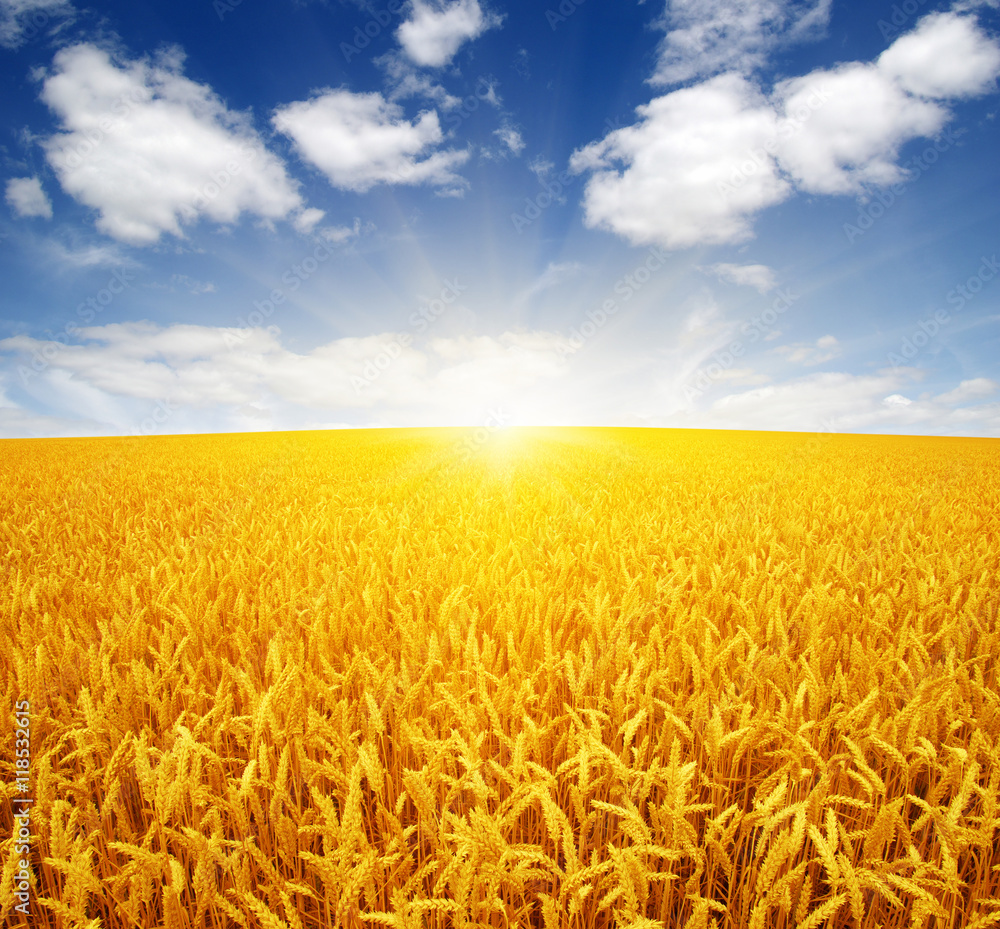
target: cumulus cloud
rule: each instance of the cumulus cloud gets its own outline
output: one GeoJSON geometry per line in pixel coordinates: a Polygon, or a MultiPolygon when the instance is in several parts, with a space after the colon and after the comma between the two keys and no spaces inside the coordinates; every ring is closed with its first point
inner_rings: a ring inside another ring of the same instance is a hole
{"type": "Polygon", "coordinates": [[[66,193],[98,212],[97,228],[115,238],[136,245],[154,244],[164,232],[183,237],[183,225],[203,216],[220,223],[235,223],[245,211],[273,221],[301,211],[303,201],[280,160],[265,149],[246,114],[231,112],[209,88],[184,77],[180,52],[164,52],[156,60],[116,61],[106,51],[88,43],[65,48],[56,54],[51,72],[44,77],[41,98],[57,116],[63,130],[43,141],[46,155],[66,193]]]}
{"type": "Polygon", "coordinates": [[[824,103],[812,109],[808,118],[783,140],[777,155],[782,167],[792,176],[800,190],[826,194],[847,194],[859,192],[867,185],[886,186],[902,180],[906,174],[898,163],[899,148],[906,142],[918,137],[932,137],[939,133],[950,115],[938,102],[912,95],[875,64],[851,63],[830,71],[819,71],[778,84],[775,93],[776,103],[786,120],[794,113],[808,109],[807,101],[821,95],[824,103]]]}
{"type": "Polygon", "coordinates": [[[817,70],[808,75],[778,83],[774,96],[785,121],[808,107],[808,101],[820,95],[826,99],[783,143],[778,154],[782,166],[804,191],[832,194],[856,194],[868,186],[885,186],[905,179],[905,172],[898,163],[898,151],[907,141],[939,134],[951,116],[945,102],[987,93],[1000,71],[1000,46],[983,32],[974,17],[939,12],[921,19],[914,30],[898,39],[873,63],[850,63],[831,70],[817,70]]]}
{"type": "Polygon", "coordinates": [[[766,265],[758,264],[739,265],[730,263],[718,263],[703,269],[722,280],[742,286],[750,286],[762,293],[766,293],[778,285],[773,270],[766,265]]]}
{"type": "Polygon", "coordinates": [[[38,33],[60,23],[64,23],[74,15],[74,7],[66,0],[0,0],[0,45],[9,48],[16,48],[38,33]]]}
{"type": "Polygon", "coordinates": [[[746,74],[762,66],[773,49],[779,45],[819,37],[829,22],[831,0],[748,0],[735,4],[728,0],[667,0],[662,26],[667,30],[659,49],[657,68],[649,82],[656,85],[668,85],[711,76],[724,71],[736,71],[746,74]]]}
{"type": "Polygon", "coordinates": [[[377,184],[428,184],[454,191],[463,189],[468,183],[453,171],[468,159],[469,152],[453,149],[433,151],[443,138],[438,115],[432,110],[421,113],[411,122],[406,119],[400,106],[387,101],[380,93],[355,93],[342,89],[326,89],[309,100],[292,103],[277,110],[273,120],[276,128],[291,138],[299,155],[324,173],[335,187],[363,193],[377,184]]]}
{"type": "Polygon", "coordinates": [[[781,176],[773,159],[766,159],[730,193],[722,191],[740,165],[742,153],[764,148],[777,134],[777,114],[754,84],[736,74],[724,74],[699,85],[665,95],[637,108],[638,124],[612,131],[603,139],[575,152],[570,161],[571,171],[591,173],[584,196],[585,221],[588,226],[608,229],[636,244],[659,244],[672,249],[703,243],[741,242],[751,235],[749,216],[788,197],[791,184],[781,176]]]}
{"type": "Polygon", "coordinates": [[[396,36],[405,54],[417,66],[439,68],[447,65],[465,42],[476,38],[489,29],[499,26],[502,21],[501,17],[491,13],[484,12],[478,0],[455,0],[451,3],[444,0],[411,0],[407,17],[397,30],[396,36]]]}
{"type": "Polygon", "coordinates": [[[1000,71],[1000,46],[983,32],[974,17],[945,12],[923,18],[913,31],[899,38],[873,63],[854,62],[781,81],[767,95],[749,78],[730,72],[656,98],[637,109],[638,123],[616,130],[575,152],[569,164],[575,172],[589,172],[583,202],[586,225],[611,231],[636,244],[657,244],[669,248],[743,241],[751,236],[754,215],[800,191],[828,194],[862,194],[870,188],[900,182],[907,176],[897,160],[901,146],[916,138],[937,136],[951,117],[946,102],[987,92],[1000,71]]]}
{"type": "Polygon", "coordinates": [[[51,202],[42,187],[40,180],[36,177],[28,178],[11,178],[6,185],[6,200],[17,215],[23,217],[39,217],[49,219],[53,215],[51,202]]]}
{"type": "Polygon", "coordinates": [[[879,69],[910,93],[937,99],[968,96],[984,93],[991,88],[1000,67],[1000,49],[977,26],[975,18],[947,13],[936,13],[923,18],[912,32],[901,37],[878,58],[879,69]]]}

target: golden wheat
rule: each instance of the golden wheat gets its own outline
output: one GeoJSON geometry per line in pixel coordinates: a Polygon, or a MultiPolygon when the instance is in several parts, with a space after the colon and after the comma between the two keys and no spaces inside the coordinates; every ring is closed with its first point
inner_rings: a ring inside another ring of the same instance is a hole
{"type": "Polygon", "coordinates": [[[998,599],[1000,588],[1000,442],[977,440],[569,428],[499,432],[465,459],[454,450],[460,431],[388,431],[2,442],[0,653],[4,707],[30,700],[30,917],[19,909],[15,728],[5,726],[0,761],[0,910],[7,924],[40,927],[423,927],[509,926],[662,929],[984,927],[1000,923],[1000,725],[998,599]]]}

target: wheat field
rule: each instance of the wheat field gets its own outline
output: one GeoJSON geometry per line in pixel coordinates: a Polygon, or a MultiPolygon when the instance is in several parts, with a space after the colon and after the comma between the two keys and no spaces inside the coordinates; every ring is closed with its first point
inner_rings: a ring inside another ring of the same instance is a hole
{"type": "Polygon", "coordinates": [[[1000,702],[998,698],[1000,558],[1000,444],[997,440],[616,429],[519,430],[470,439],[467,430],[400,430],[0,442],[1,653],[5,719],[0,758],[0,912],[9,927],[121,927],[526,927],[734,929],[738,927],[985,927],[1000,924],[1000,702]],[[18,882],[14,707],[30,701],[30,880],[18,882]],[[30,915],[14,908],[29,885],[30,915]]]}

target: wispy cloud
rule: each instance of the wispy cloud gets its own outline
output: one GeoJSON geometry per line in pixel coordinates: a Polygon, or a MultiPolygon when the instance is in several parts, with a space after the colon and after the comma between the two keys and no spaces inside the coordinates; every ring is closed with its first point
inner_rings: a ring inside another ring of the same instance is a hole
{"type": "Polygon", "coordinates": [[[502,127],[494,131],[494,135],[498,137],[510,153],[516,156],[520,155],[526,145],[520,131],[507,121],[502,127]]]}
{"type": "Polygon", "coordinates": [[[0,45],[9,48],[17,48],[33,35],[50,31],[73,19],[75,11],[71,3],[66,0],[0,0],[0,45]]]}
{"type": "Polygon", "coordinates": [[[827,362],[837,357],[842,353],[839,341],[833,335],[826,335],[819,338],[813,343],[800,343],[785,344],[775,347],[772,351],[777,354],[784,356],[789,363],[812,366],[827,362]]]}
{"type": "Polygon", "coordinates": [[[569,262],[550,262],[542,273],[526,288],[515,297],[513,302],[515,306],[522,306],[528,303],[542,292],[558,286],[578,276],[584,268],[579,262],[571,261],[569,262]]]}
{"type": "Polygon", "coordinates": [[[659,49],[659,61],[650,82],[656,85],[669,85],[712,76],[726,70],[748,74],[764,65],[771,52],[778,46],[821,36],[828,24],[832,0],[747,0],[738,4],[725,0],[667,0],[661,25],[667,31],[659,49]]]}
{"type": "Polygon", "coordinates": [[[126,254],[116,245],[103,243],[74,246],[68,246],[56,240],[50,240],[45,245],[45,250],[50,258],[61,267],[67,269],[82,269],[100,267],[135,267],[139,263],[126,254]]]}
{"type": "Polygon", "coordinates": [[[50,219],[53,215],[51,202],[37,177],[13,178],[6,183],[6,200],[16,215],[23,217],[37,217],[50,219]]]}
{"type": "Polygon", "coordinates": [[[729,263],[718,263],[702,269],[722,280],[742,286],[749,286],[765,294],[777,286],[777,281],[773,270],[765,265],[759,264],[740,265],[729,263]]]}

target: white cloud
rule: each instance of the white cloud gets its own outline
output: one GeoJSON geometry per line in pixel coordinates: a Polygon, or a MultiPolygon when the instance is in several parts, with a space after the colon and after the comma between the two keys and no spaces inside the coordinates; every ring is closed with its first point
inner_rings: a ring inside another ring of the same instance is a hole
{"type": "Polygon", "coordinates": [[[824,432],[884,432],[932,434],[1000,435],[1000,404],[983,404],[958,408],[948,393],[931,399],[912,400],[900,392],[912,386],[914,373],[901,368],[895,372],[884,371],[874,375],[856,375],[840,372],[821,373],[725,395],[704,408],[686,409],[664,414],[647,413],[642,418],[651,425],[736,429],[755,429],[824,432]]]}
{"type": "Polygon", "coordinates": [[[131,431],[156,403],[170,413],[170,431],[183,431],[197,421],[244,422],[249,414],[259,419],[263,410],[284,423],[325,411],[404,410],[410,418],[433,423],[474,422],[486,406],[517,398],[526,405],[540,385],[565,375],[567,338],[548,332],[507,332],[497,336],[435,338],[423,349],[404,343],[399,334],[387,333],[360,338],[342,338],[301,353],[285,347],[274,330],[175,325],[164,328],[145,321],[82,328],[76,335],[79,341],[47,354],[48,366],[21,384],[15,372],[48,343],[23,335],[0,340],[0,357],[6,356],[8,379],[66,419],[96,420],[114,431],[131,431]]]}
{"type": "Polygon", "coordinates": [[[315,208],[309,208],[304,210],[295,217],[293,221],[293,225],[296,230],[303,234],[307,234],[311,232],[318,223],[325,215],[325,211],[315,208]]]}
{"type": "Polygon", "coordinates": [[[911,95],[881,71],[877,65],[852,63],[830,71],[819,71],[779,84],[774,95],[786,120],[818,92],[827,98],[794,133],[789,133],[778,152],[780,161],[802,190],[830,194],[857,193],[867,185],[886,186],[904,179],[905,175],[897,160],[900,146],[913,138],[935,136],[949,119],[947,110],[935,102],[911,95]]]}
{"type": "Polygon", "coordinates": [[[53,215],[51,202],[42,187],[40,180],[36,176],[27,178],[11,178],[6,185],[6,199],[8,203],[18,216],[25,217],[39,217],[49,219],[53,215]]]}
{"type": "Polygon", "coordinates": [[[353,93],[349,91],[328,89],[309,100],[292,103],[279,109],[274,116],[274,126],[292,139],[300,156],[324,172],[335,187],[364,193],[376,184],[428,184],[460,191],[468,184],[452,170],[468,160],[468,152],[456,150],[432,151],[444,139],[437,113],[433,110],[422,113],[412,122],[406,120],[401,107],[384,99],[380,93],[353,93]]]}
{"type": "Polygon", "coordinates": [[[446,390],[483,392],[484,386],[489,385],[493,389],[530,386],[538,381],[557,377],[565,368],[565,359],[557,349],[568,344],[568,340],[557,334],[545,332],[506,332],[495,338],[490,336],[441,338],[433,339],[430,344],[433,352],[449,363],[437,375],[438,383],[446,390]]]}
{"type": "Polygon", "coordinates": [[[924,17],[912,32],[901,37],[878,58],[878,66],[883,73],[897,81],[904,89],[913,94],[940,99],[982,94],[989,90],[1000,68],[1000,49],[978,28],[974,17],[956,15],[952,13],[937,13],[924,17]]]}
{"type": "Polygon", "coordinates": [[[978,400],[990,396],[1000,388],[1000,384],[993,380],[986,378],[976,378],[962,381],[957,387],[950,391],[939,395],[934,398],[935,402],[953,405],[962,405],[971,400],[978,400]]]}
{"type": "Polygon", "coordinates": [[[374,231],[376,227],[374,223],[369,222],[363,225],[359,217],[355,217],[353,226],[336,226],[324,227],[319,230],[319,234],[329,243],[338,245],[374,231]]]}
{"type": "Polygon", "coordinates": [[[183,237],[182,225],[203,216],[220,223],[235,223],[245,210],[272,221],[301,210],[302,200],[279,159],[267,151],[246,115],[232,112],[207,86],[195,83],[182,75],[182,58],[178,52],[162,53],[156,61],[114,62],[106,51],[86,43],[61,50],[55,56],[52,72],[45,77],[41,98],[60,119],[63,131],[44,141],[47,157],[67,194],[99,212],[98,229],[118,239],[140,245],[155,243],[164,232],[183,237]]]}
{"type": "Polygon", "coordinates": [[[681,331],[685,344],[690,345],[692,341],[701,338],[714,339],[733,328],[733,324],[723,319],[721,311],[710,291],[706,288],[690,297],[678,307],[678,318],[682,320],[681,331]]]}
{"type": "Polygon", "coordinates": [[[46,250],[54,261],[65,267],[76,269],[98,267],[135,267],[138,263],[123,254],[118,246],[106,244],[93,244],[70,248],[58,241],[50,241],[46,246],[46,250]]]}
{"type": "Polygon", "coordinates": [[[29,39],[52,26],[65,21],[74,16],[74,7],[66,0],[0,0],[0,45],[9,48],[16,48],[29,39]]]}
{"type": "Polygon", "coordinates": [[[460,105],[462,101],[460,97],[450,94],[445,88],[419,69],[403,53],[393,50],[375,59],[375,63],[385,71],[388,100],[393,102],[411,98],[423,98],[431,101],[445,111],[451,110],[460,105]]]}
{"type": "Polygon", "coordinates": [[[728,263],[718,263],[704,269],[722,280],[742,286],[750,286],[762,293],[766,293],[777,286],[777,281],[773,270],[767,266],[760,264],[740,265],[728,263]]]}
{"type": "Polygon", "coordinates": [[[820,429],[826,424],[835,429],[846,428],[839,424],[848,415],[856,426],[862,425],[861,419],[871,422],[883,415],[881,398],[900,381],[889,376],[857,376],[835,371],[724,396],[714,402],[707,413],[717,420],[742,423],[751,428],[765,428],[820,429]]]}
{"type": "Polygon", "coordinates": [[[833,335],[827,335],[818,339],[813,343],[797,343],[782,345],[771,350],[777,354],[784,355],[787,361],[791,363],[812,366],[826,362],[839,356],[841,352],[838,340],[833,335]]]}
{"type": "Polygon", "coordinates": [[[550,262],[545,269],[534,282],[518,294],[513,301],[514,306],[522,306],[542,292],[577,277],[584,268],[579,262],[571,261],[569,262],[550,262]]]}
{"type": "Polygon", "coordinates": [[[838,194],[860,193],[867,186],[886,186],[907,178],[898,161],[899,148],[914,138],[937,136],[952,115],[942,101],[984,93],[1000,70],[1000,47],[978,27],[974,18],[939,12],[922,18],[914,30],[899,38],[871,64],[856,62],[780,82],[773,95],[785,126],[795,126],[796,131],[788,131],[777,155],[783,169],[792,174],[799,189],[817,193],[838,194]],[[811,108],[808,102],[818,95],[825,99],[821,106],[811,108]],[[808,110],[809,118],[801,122],[795,114],[808,110]]]}
{"type": "Polygon", "coordinates": [[[0,438],[32,438],[98,436],[107,434],[107,426],[101,422],[69,416],[51,416],[33,413],[18,407],[0,406],[0,438]]]}
{"type": "Polygon", "coordinates": [[[820,36],[828,23],[831,0],[746,0],[737,4],[727,0],[667,0],[662,24],[668,31],[660,46],[658,64],[650,82],[657,85],[668,85],[711,76],[724,71],[736,71],[746,74],[764,65],[770,52],[778,45],[820,36]]]}
{"type": "MultiPolygon", "coordinates": [[[[622,366],[597,364],[590,350],[577,357],[567,337],[547,331],[505,332],[495,336],[436,337],[419,346],[393,333],[339,339],[305,350],[290,349],[277,331],[133,322],[85,328],[78,333],[79,343],[48,353],[48,367],[21,383],[17,366],[30,367],[32,354],[51,342],[22,336],[0,340],[0,435],[109,434],[149,427],[166,433],[303,427],[315,423],[420,425],[481,424],[489,409],[514,412],[514,421],[590,424],[622,418],[622,411],[648,425],[740,429],[1000,435],[1000,403],[990,401],[1000,385],[984,377],[968,380],[942,394],[911,399],[919,371],[903,368],[862,375],[831,371],[766,383],[766,374],[734,365],[713,377],[716,389],[697,404],[668,402],[667,392],[676,399],[677,383],[656,389],[636,379],[635,354],[622,366]],[[7,399],[13,386],[47,412],[43,417],[7,399]]],[[[651,369],[661,373],[668,367],[660,357],[651,369]]]]}
{"type": "Polygon", "coordinates": [[[526,144],[520,132],[510,124],[506,124],[499,129],[493,132],[504,144],[511,153],[516,156],[520,154],[524,149],[526,144]]]}
{"type": "Polygon", "coordinates": [[[669,248],[744,241],[751,235],[754,214],[791,196],[795,190],[828,194],[862,194],[869,188],[904,181],[907,174],[897,161],[901,146],[915,138],[937,136],[951,117],[945,101],[984,93],[1000,71],[1000,47],[970,18],[948,13],[927,16],[872,63],[853,62],[779,82],[768,97],[750,80],[731,72],[657,98],[636,110],[640,120],[633,126],[617,129],[572,154],[571,169],[590,172],[583,200],[586,225],[607,229],[636,244],[657,244],[669,248]]]}
{"type": "Polygon", "coordinates": [[[572,171],[591,171],[584,195],[585,221],[588,226],[608,229],[636,244],[659,244],[672,249],[696,244],[738,242],[751,236],[749,216],[788,197],[791,186],[779,174],[773,160],[766,160],[729,194],[722,187],[731,181],[744,153],[762,147],[777,135],[777,116],[752,83],[735,74],[724,74],[699,85],[656,98],[636,110],[641,120],[636,125],[612,131],[605,138],[573,153],[570,164],[572,171]]]}
{"type": "Polygon", "coordinates": [[[475,39],[484,32],[501,24],[501,17],[483,11],[478,0],[411,0],[407,18],[397,29],[396,36],[405,53],[417,66],[438,68],[447,65],[464,42],[475,39]]]}
{"type": "Polygon", "coordinates": [[[193,295],[199,295],[207,293],[214,293],[217,289],[213,282],[205,282],[193,279],[187,275],[179,274],[173,274],[171,277],[171,285],[183,288],[189,293],[193,295]]]}
{"type": "Polygon", "coordinates": [[[979,28],[974,18],[943,12],[922,18],[913,30],[897,39],[874,63],[849,63],[829,71],[817,70],[803,77],[784,81],[775,88],[775,101],[787,121],[818,93],[828,98],[782,145],[778,155],[783,168],[793,175],[798,186],[805,191],[833,194],[859,193],[867,186],[885,186],[906,179],[898,160],[900,146],[915,138],[937,136],[952,115],[942,101],[976,96],[988,91],[1000,70],[1000,47],[979,28]]]}
{"type": "Polygon", "coordinates": [[[488,80],[484,78],[480,78],[476,86],[476,96],[498,109],[501,105],[502,101],[496,91],[497,83],[495,80],[488,80]],[[481,84],[486,84],[486,92],[481,94],[480,89],[481,84]]]}

